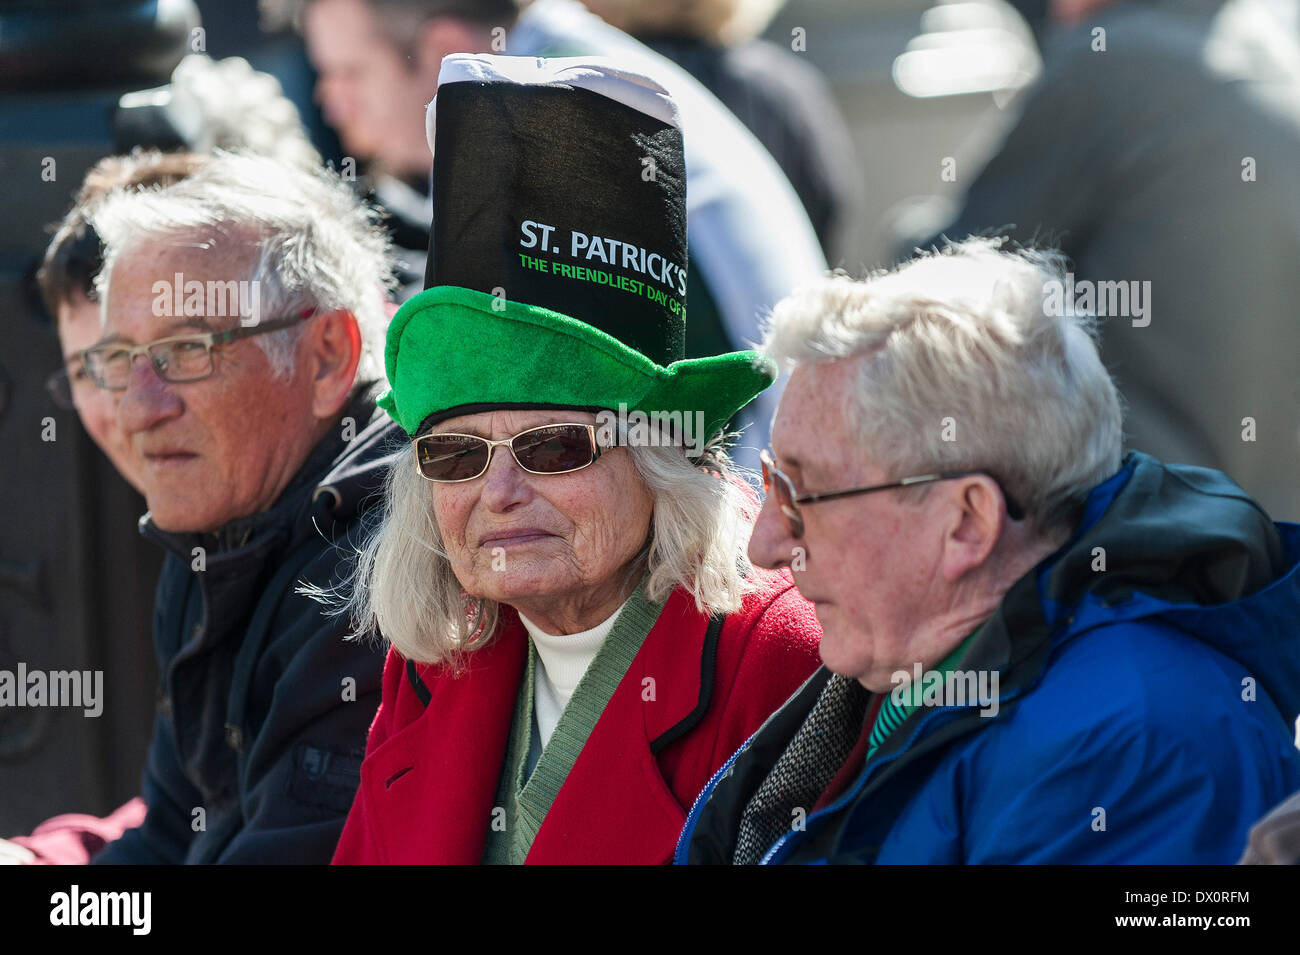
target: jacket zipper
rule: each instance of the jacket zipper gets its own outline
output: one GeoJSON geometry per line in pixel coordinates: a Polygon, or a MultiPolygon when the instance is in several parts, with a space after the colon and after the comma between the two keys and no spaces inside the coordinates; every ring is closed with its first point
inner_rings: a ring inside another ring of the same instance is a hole
{"type": "Polygon", "coordinates": [[[685,849],[697,823],[699,811],[722,777],[746,750],[757,734],[757,729],[731,756],[714,774],[694,801],[688,814],[686,823],[681,833],[672,859],[675,865],[686,865],[685,849]]]}

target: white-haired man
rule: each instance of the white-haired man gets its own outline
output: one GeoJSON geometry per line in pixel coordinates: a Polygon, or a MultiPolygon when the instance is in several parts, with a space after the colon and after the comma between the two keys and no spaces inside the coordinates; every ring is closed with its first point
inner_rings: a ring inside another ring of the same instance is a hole
{"type": "Polygon", "coordinates": [[[328,863],[355,792],[367,729],[378,703],[383,655],[365,644],[345,641],[347,620],[326,615],[299,588],[336,584],[348,551],[344,546],[385,480],[395,428],[374,406],[387,313],[383,296],[391,281],[386,239],[371,215],[338,178],[261,157],[220,153],[190,177],[159,191],[115,191],[90,209],[90,222],[107,249],[98,283],[103,309],[102,335],[79,355],[92,381],[111,395],[117,429],[149,507],[140,530],[168,551],[155,606],[154,639],[163,686],[143,783],[145,822],[109,844],[93,861],[109,863],[328,863]]]}
{"type": "Polygon", "coordinates": [[[1218,471],[1169,465],[1135,452],[1122,459],[1120,402],[1084,320],[1050,309],[1052,283],[1065,279],[1056,257],[1003,251],[992,240],[969,241],[862,282],[832,277],[778,305],[765,350],[793,370],[774,425],[767,496],[749,548],[755,564],[791,567],[800,591],[818,607],[824,665],[715,776],[688,820],[677,851],[678,862],[1135,863],[1230,863],[1239,858],[1252,822],[1300,782],[1300,754],[1291,743],[1291,725],[1300,709],[1300,526],[1273,523],[1254,501],[1218,471]]]}

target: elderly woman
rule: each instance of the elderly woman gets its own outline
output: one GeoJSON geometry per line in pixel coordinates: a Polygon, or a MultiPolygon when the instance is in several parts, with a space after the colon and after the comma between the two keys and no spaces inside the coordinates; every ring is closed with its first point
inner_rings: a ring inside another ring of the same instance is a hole
{"type": "Polygon", "coordinates": [[[788,574],[755,570],[745,556],[757,501],[735,476],[716,437],[732,414],[771,382],[772,370],[749,352],[681,361],[685,279],[681,140],[671,102],[650,80],[572,62],[456,55],[445,60],[437,103],[432,285],[403,306],[390,327],[386,357],[391,390],[381,403],[412,437],[388,484],[386,518],[361,555],[352,605],[363,627],[376,629],[390,644],[382,706],[371,731],[358,794],[334,861],[346,863],[660,863],[669,861],[689,805],[724,760],[815,669],[819,628],[788,574]]]}

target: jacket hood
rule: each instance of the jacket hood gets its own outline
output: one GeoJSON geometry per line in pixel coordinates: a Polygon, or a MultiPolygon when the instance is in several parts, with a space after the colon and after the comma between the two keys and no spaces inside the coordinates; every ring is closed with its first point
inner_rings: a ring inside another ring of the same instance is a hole
{"type": "Polygon", "coordinates": [[[1096,625],[1157,616],[1242,664],[1263,686],[1289,720],[1295,721],[1300,705],[1300,525],[1274,522],[1244,490],[1219,471],[1183,465],[1168,465],[1140,452],[1131,452],[1118,473],[1091,491],[1080,526],[1071,540],[1040,565],[1036,578],[1045,620],[1064,638],[1096,625]]]}

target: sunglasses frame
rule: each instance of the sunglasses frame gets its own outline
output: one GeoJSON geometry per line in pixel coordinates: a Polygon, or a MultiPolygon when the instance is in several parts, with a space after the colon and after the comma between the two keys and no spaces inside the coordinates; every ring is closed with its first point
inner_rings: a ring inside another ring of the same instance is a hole
{"type": "Polygon", "coordinates": [[[849,496],[907,487],[979,474],[989,477],[997,483],[1006,503],[1008,517],[1017,521],[1024,518],[1024,511],[1014,499],[1007,493],[998,479],[983,469],[971,469],[930,473],[906,478],[890,483],[826,492],[798,495],[790,478],[777,467],[770,451],[760,451],[765,493],[770,494],[770,489],[778,481],[784,486],[790,501],[790,507],[783,503],[780,495],[776,495],[776,502],[785,520],[787,530],[792,538],[801,539],[805,531],[800,506],[849,496]]]}
{"type": "Polygon", "coordinates": [[[508,447],[517,465],[527,473],[548,476],[576,473],[594,464],[608,448],[602,448],[596,439],[596,425],[576,422],[555,422],[527,429],[509,438],[493,440],[477,435],[455,432],[447,432],[424,434],[412,440],[416,469],[421,477],[435,483],[451,484],[476,480],[488,472],[496,447],[503,445],[508,447]],[[574,427],[586,430],[591,446],[592,460],[580,467],[559,471],[536,471],[526,467],[520,460],[512,443],[522,436],[558,427],[574,427]],[[420,466],[420,444],[431,437],[463,437],[480,441],[488,446],[487,460],[482,470],[471,477],[456,479],[440,479],[426,476],[420,466]]]}

